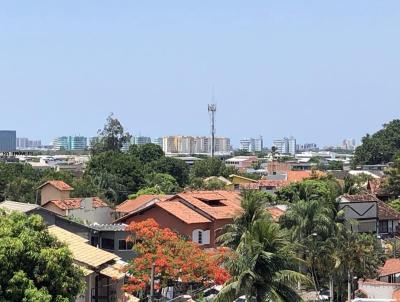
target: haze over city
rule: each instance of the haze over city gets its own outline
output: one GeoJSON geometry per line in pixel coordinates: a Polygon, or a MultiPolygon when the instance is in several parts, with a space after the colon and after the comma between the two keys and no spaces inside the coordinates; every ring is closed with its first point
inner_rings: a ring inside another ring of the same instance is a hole
{"type": "Polygon", "coordinates": [[[366,132],[375,132],[385,122],[398,116],[399,102],[399,59],[400,2],[396,1],[379,2],[375,1],[253,1],[250,6],[238,1],[212,1],[190,2],[185,1],[147,2],[119,1],[115,3],[103,1],[21,1],[2,3],[0,14],[0,99],[2,115],[0,129],[16,129],[18,136],[50,142],[56,136],[77,134],[92,136],[102,127],[108,114],[112,111],[130,133],[154,137],[168,135],[209,135],[207,108],[213,97],[218,107],[216,125],[218,135],[230,137],[236,147],[241,137],[264,135],[265,145],[271,145],[273,139],[293,135],[300,142],[314,142],[320,145],[337,145],[345,138],[360,139],[366,132]]]}

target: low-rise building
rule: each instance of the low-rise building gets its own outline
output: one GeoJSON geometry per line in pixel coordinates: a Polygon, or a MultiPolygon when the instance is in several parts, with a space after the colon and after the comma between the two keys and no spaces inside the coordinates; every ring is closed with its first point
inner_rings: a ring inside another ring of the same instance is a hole
{"type": "Polygon", "coordinates": [[[258,162],[258,160],[257,156],[236,156],[225,160],[225,164],[228,166],[234,167],[242,171],[245,171],[250,168],[256,163],[258,162]]]}
{"type": "Polygon", "coordinates": [[[175,195],[164,201],[154,201],[118,219],[116,222],[128,224],[132,222],[139,222],[151,218],[155,220],[161,227],[167,227],[188,238],[206,248],[211,248],[216,246],[216,239],[225,225],[232,222],[234,217],[241,214],[243,210],[240,205],[240,198],[239,194],[231,191],[196,191],[192,192],[186,192],[175,195]]]}
{"type": "Polygon", "coordinates": [[[38,187],[38,190],[40,190],[41,206],[46,209],[54,212],[59,215],[76,219],[87,224],[93,223],[108,224],[112,222],[113,218],[113,211],[106,202],[97,197],[88,197],[70,198],[70,192],[74,189],[64,182],[59,180],[50,180],[38,187]]]}
{"type": "Polygon", "coordinates": [[[76,302],[107,301],[127,301],[125,294],[122,290],[126,277],[123,269],[126,264],[118,256],[114,254],[95,247],[89,244],[88,240],[59,227],[53,225],[48,227],[48,232],[60,241],[66,244],[72,253],[73,259],[76,265],[80,267],[84,273],[86,288],[82,296],[77,299],[76,302]]]}
{"type": "Polygon", "coordinates": [[[355,232],[359,232],[376,233],[383,237],[392,236],[398,232],[400,219],[400,213],[371,194],[363,194],[351,195],[345,194],[339,198],[339,208],[344,211],[344,219],[349,222],[348,227],[355,232]]]}

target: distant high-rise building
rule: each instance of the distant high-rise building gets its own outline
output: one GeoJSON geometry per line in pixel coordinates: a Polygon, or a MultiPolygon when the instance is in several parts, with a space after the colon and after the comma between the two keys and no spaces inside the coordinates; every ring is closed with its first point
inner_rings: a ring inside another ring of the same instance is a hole
{"type": "Polygon", "coordinates": [[[27,150],[40,148],[42,145],[40,140],[30,140],[27,138],[16,138],[16,148],[20,150],[27,150]]]}
{"type": "Polygon", "coordinates": [[[318,151],[318,147],[317,144],[313,143],[305,143],[302,145],[297,145],[297,151],[302,151],[300,152],[307,151],[318,151]]]}
{"type": "Polygon", "coordinates": [[[150,137],[142,136],[133,136],[131,140],[132,144],[141,145],[147,144],[151,143],[151,139],[150,137]]]}
{"type": "MultiPolygon", "coordinates": [[[[175,154],[173,153],[182,154],[211,154],[211,138],[203,136],[204,137],[184,136],[167,136],[163,138],[163,142],[162,147],[164,152],[168,154],[175,154]]],[[[229,153],[231,148],[230,143],[230,139],[225,137],[215,137],[215,153],[229,153]]]]}
{"type": "Polygon", "coordinates": [[[277,148],[277,152],[281,154],[286,154],[295,155],[296,153],[296,139],[293,137],[288,138],[286,137],[282,139],[278,139],[273,141],[273,145],[277,148]]]}
{"type": "Polygon", "coordinates": [[[60,136],[62,137],[58,137],[53,140],[53,148],[56,150],[80,151],[87,149],[87,138],[82,136],[60,136]]]}
{"type": "Polygon", "coordinates": [[[356,146],[356,140],[354,139],[344,139],[342,143],[342,149],[347,150],[355,150],[356,146]]]}
{"type": "Polygon", "coordinates": [[[263,139],[261,135],[259,138],[245,138],[241,140],[240,141],[240,149],[249,152],[261,152],[263,148],[263,139]]]}
{"type": "Polygon", "coordinates": [[[161,137],[156,138],[152,139],[152,143],[158,145],[162,148],[163,146],[163,138],[161,137]]]}
{"type": "Polygon", "coordinates": [[[14,130],[0,130],[0,152],[11,152],[16,150],[16,131],[14,130]]]}

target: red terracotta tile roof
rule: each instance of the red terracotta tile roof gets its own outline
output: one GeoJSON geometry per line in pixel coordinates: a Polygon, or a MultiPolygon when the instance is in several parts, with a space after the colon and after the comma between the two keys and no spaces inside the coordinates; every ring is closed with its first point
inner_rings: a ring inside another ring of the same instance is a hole
{"type": "Polygon", "coordinates": [[[312,171],[306,170],[308,171],[288,171],[287,174],[287,181],[290,182],[298,182],[311,177],[312,177],[314,172],[316,176],[322,177],[320,176],[326,176],[326,173],[319,171],[312,171]]]}
{"type": "Polygon", "coordinates": [[[353,195],[345,194],[341,197],[344,198],[352,202],[379,202],[380,200],[373,195],[371,194],[359,194],[353,195]]]}
{"type": "Polygon", "coordinates": [[[275,221],[279,220],[280,217],[285,214],[285,211],[279,208],[274,206],[275,207],[271,207],[267,208],[267,210],[271,215],[274,221],[275,219],[275,221]]]}
{"type": "Polygon", "coordinates": [[[380,277],[386,276],[394,274],[400,273],[400,259],[392,258],[391,259],[387,259],[383,267],[380,269],[379,274],[380,277]]]}
{"type": "Polygon", "coordinates": [[[139,196],[135,199],[129,199],[125,201],[117,206],[116,207],[116,211],[122,213],[128,213],[134,211],[135,211],[153,200],[157,199],[157,200],[161,201],[165,200],[170,197],[173,197],[170,195],[162,195],[148,194],[144,194],[146,195],[141,195],[139,196]]]}
{"type": "Polygon", "coordinates": [[[234,192],[229,193],[223,191],[202,191],[198,192],[186,192],[178,194],[168,200],[181,200],[188,203],[199,210],[215,219],[229,219],[234,217],[240,214],[243,210],[240,205],[240,197],[238,193],[234,192]],[[207,203],[209,201],[214,201],[220,205],[213,206],[207,203]]]}
{"type": "Polygon", "coordinates": [[[46,182],[37,188],[39,189],[43,187],[48,184],[52,186],[61,191],[69,191],[73,190],[73,187],[72,187],[63,181],[59,180],[51,180],[46,182]]]}
{"type": "Polygon", "coordinates": [[[167,201],[163,202],[160,202],[155,205],[159,207],[186,223],[186,224],[205,223],[211,222],[210,220],[198,213],[182,203],[178,201],[167,201]]]}
{"type": "MultiPolygon", "coordinates": [[[[46,207],[46,205],[51,203],[63,210],[72,209],[76,209],[81,207],[81,202],[86,198],[67,198],[69,199],[59,200],[51,200],[45,203],[43,206],[46,207]]],[[[88,198],[92,200],[92,206],[95,208],[103,207],[107,207],[109,205],[98,197],[90,197],[88,198]]]]}
{"type": "Polygon", "coordinates": [[[396,302],[400,302],[400,289],[396,289],[393,293],[392,298],[395,299],[396,302]]]}
{"type": "Polygon", "coordinates": [[[400,212],[397,211],[393,208],[384,202],[380,201],[378,203],[378,216],[379,220],[400,220],[400,212]]]}

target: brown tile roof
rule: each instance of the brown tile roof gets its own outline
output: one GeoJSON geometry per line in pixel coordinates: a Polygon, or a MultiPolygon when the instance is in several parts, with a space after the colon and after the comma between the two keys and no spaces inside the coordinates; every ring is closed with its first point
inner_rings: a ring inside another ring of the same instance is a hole
{"type": "MultiPolygon", "coordinates": [[[[45,203],[43,206],[45,206],[50,203],[54,204],[54,205],[63,210],[72,209],[76,209],[81,207],[81,202],[86,198],[67,198],[69,199],[59,200],[51,200],[45,203]]],[[[88,197],[93,200],[92,201],[92,206],[95,208],[103,207],[107,207],[109,205],[98,197],[88,197]]]]}
{"type": "Polygon", "coordinates": [[[275,221],[279,220],[280,217],[285,214],[285,211],[279,208],[274,206],[275,207],[271,207],[267,208],[267,210],[271,215],[274,221],[275,219],[275,221]]]}
{"type": "Polygon", "coordinates": [[[215,219],[229,219],[234,217],[241,213],[243,210],[240,205],[240,197],[238,193],[231,191],[201,191],[197,192],[186,192],[178,194],[168,200],[182,200],[187,203],[215,219]],[[221,203],[216,206],[209,205],[207,202],[210,201],[215,201],[221,203]]]}
{"type": "Polygon", "coordinates": [[[359,194],[353,195],[345,194],[341,197],[344,198],[352,202],[370,202],[374,201],[376,202],[381,201],[374,196],[375,195],[369,194],[359,194]]]}
{"type": "Polygon", "coordinates": [[[391,259],[387,259],[383,267],[380,268],[379,275],[381,277],[390,275],[400,273],[400,259],[392,258],[391,259]]]}
{"type": "Polygon", "coordinates": [[[287,181],[290,182],[298,182],[311,177],[313,176],[313,174],[314,172],[317,177],[326,176],[326,173],[319,171],[312,171],[306,170],[308,171],[288,171],[287,174],[287,181]]]}
{"type": "Polygon", "coordinates": [[[61,191],[69,191],[73,190],[73,187],[72,187],[63,181],[59,180],[51,180],[46,182],[37,188],[39,189],[49,184],[50,185],[61,191]]]}
{"type": "Polygon", "coordinates": [[[397,211],[393,208],[384,202],[380,201],[378,203],[378,216],[379,220],[400,220],[400,212],[397,211]]]}
{"type": "Polygon", "coordinates": [[[172,197],[172,195],[162,195],[148,194],[144,194],[146,195],[141,195],[139,196],[135,199],[129,199],[120,204],[116,207],[116,211],[122,213],[128,213],[134,211],[135,211],[151,201],[155,199],[156,199],[160,201],[165,200],[168,198],[172,197]]]}
{"type": "Polygon", "coordinates": [[[155,205],[158,206],[179,219],[188,224],[201,223],[206,223],[211,222],[210,220],[198,213],[182,203],[178,201],[167,201],[163,202],[160,202],[155,205]]]}

